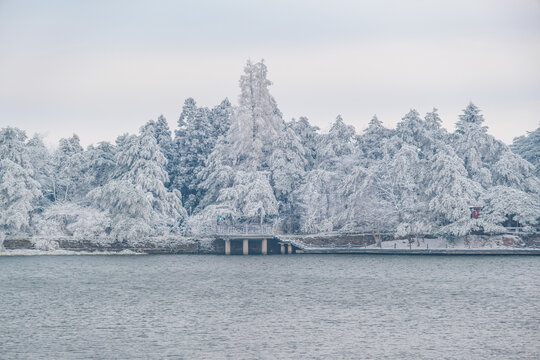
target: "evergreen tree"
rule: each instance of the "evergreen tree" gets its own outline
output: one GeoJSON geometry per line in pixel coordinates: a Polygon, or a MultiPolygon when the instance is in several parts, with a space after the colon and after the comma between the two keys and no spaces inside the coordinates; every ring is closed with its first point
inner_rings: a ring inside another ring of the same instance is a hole
{"type": "Polygon", "coordinates": [[[92,191],[89,196],[95,205],[109,213],[112,219],[111,228],[111,236],[119,240],[125,240],[136,241],[152,235],[162,235],[171,232],[178,232],[187,215],[182,205],[180,192],[176,190],[168,191],[165,186],[168,181],[168,175],[166,171],[167,161],[156,141],[156,135],[151,127],[143,127],[140,136],[124,136],[118,139],[119,148],[115,159],[117,166],[113,180],[103,186],[92,191]]]}
{"type": "Polygon", "coordinates": [[[335,171],[352,156],[356,149],[356,140],[354,126],[346,125],[340,115],[338,115],[328,134],[321,135],[319,139],[319,145],[317,148],[317,159],[318,167],[335,171]]]}
{"type": "Polygon", "coordinates": [[[199,182],[199,175],[205,166],[205,162],[215,146],[215,138],[216,132],[208,116],[210,112],[205,108],[198,108],[195,101],[191,98],[185,101],[182,113],[178,122],[179,127],[175,132],[175,136],[176,156],[174,162],[174,169],[172,170],[174,177],[174,182],[173,186],[181,191],[182,195],[186,199],[185,204],[188,209],[194,209],[200,200],[200,194],[197,194],[199,182]]]}
{"type": "Polygon", "coordinates": [[[267,69],[262,61],[254,64],[248,61],[240,80],[241,93],[239,99],[239,105],[233,112],[231,120],[231,126],[228,136],[228,141],[231,145],[234,156],[235,164],[245,169],[257,170],[267,168],[266,161],[272,153],[274,142],[280,137],[284,124],[281,114],[274,99],[270,94],[268,88],[272,83],[266,78],[267,69]]]}
{"type": "Polygon", "coordinates": [[[171,174],[173,170],[174,162],[175,149],[168,123],[166,119],[163,115],[160,115],[157,120],[158,121],[151,120],[144,125],[143,129],[145,130],[152,131],[155,137],[156,141],[167,161],[167,173],[171,174]]]}
{"type": "Polygon", "coordinates": [[[7,127],[0,130],[0,249],[3,248],[3,241],[6,234],[30,233],[30,227],[31,215],[34,209],[33,206],[35,202],[41,195],[40,186],[38,182],[33,178],[34,172],[28,159],[27,149],[25,147],[26,135],[23,131],[16,128],[7,127]]]}
{"type": "Polygon", "coordinates": [[[45,201],[41,206],[45,206],[54,200],[54,185],[52,181],[55,169],[53,164],[53,160],[51,154],[43,142],[42,137],[38,135],[34,135],[26,144],[26,150],[28,154],[28,159],[34,171],[34,179],[39,182],[43,196],[42,200],[45,201]]]}
{"type": "Polygon", "coordinates": [[[233,109],[230,101],[226,98],[219,104],[210,110],[208,116],[213,129],[212,137],[214,147],[219,137],[226,135],[230,127],[231,123],[231,118],[233,109]]]}
{"type": "Polygon", "coordinates": [[[492,176],[490,168],[497,160],[504,145],[495,139],[487,133],[487,127],[483,126],[484,119],[478,107],[472,103],[468,103],[470,104],[463,110],[463,114],[459,116],[459,120],[456,124],[456,129],[453,142],[458,156],[463,159],[465,167],[468,172],[469,177],[478,182],[486,188],[491,186],[493,182],[492,176]]]}
{"type": "Polygon", "coordinates": [[[482,189],[481,185],[468,178],[467,172],[462,161],[448,145],[440,148],[435,156],[431,165],[430,174],[426,192],[430,198],[429,203],[429,209],[431,213],[431,218],[434,223],[441,226],[445,226],[453,222],[461,220],[468,219],[470,215],[469,207],[477,204],[479,197],[482,193],[482,189]]]}
{"type": "Polygon", "coordinates": [[[275,143],[273,152],[269,162],[271,173],[271,182],[276,198],[279,202],[279,210],[282,220],[282,230],[290,232],[298,229],[296,198],[295,191],[301,183],[309,166],[309,161],[305,156],[309,154],[309,150],[304,148],[301,140],[292,128],[291,123],[287,123],[283,129],[283,133],[275,143]]]}
{"type": "Polygon", "coordinates": [[[505,226],[515,227],[520,226],[526,231],[535,231],[535,229],[540,223],[540,197],[538,193],[529,193],[513,188],[505,186],[494,186],[484,193],[483,201],[485,205],[482,211],[482,216],[484,231],[494,233],[506,232],[505,226]]]}
{"type": "Polygon", "coordinates": [[[337,195],[338,178],[336,172],[322,169],[315,169],[307,173],[305,182],[301,186],[298,193],[299,204],[301,212],[301,230],[307,233],[326,232],[331,231],[337,228],[338,220],[337,218],[340,199],[337,195]]]}
{"type": "Polygon", "coordinates": [[[420,116],[416,110],[412,109],[407,113],[397,125],[396,130],[396,135],[404,142],[417,148],[422,158],[424,154],[420,152],[426,147],[429,140],[429,136],[426,123],[420,116]]]}
{"type": "Polygon", "coordinates": [[[310,170],[312,169],[315,163],[316,156],[319,137],[318,131],[321,130],[316,126],[312,126],[309,121],[306,117],[300,117],[298,120],[292,119],[288,125],[296,134],[300,141],[305,152],[303,155],[307,162],[308,162],[307,169],[310,170]]]}
{"type": "Polygon", "coordinates": [[[87,165],[84,150],[80,144],[80,139],[75,133],[72,137],[60,139],[58,148],[55,152],[53,158],[53,162],[55,170],[53,175],[54,189],[54,200],[67,202],[73,200],[78,200],[84,197],[89,189],[87,180],[83,172],[87,165]]]}
{"type": "Polygon", "coordinates": [[[105,185],[113,177],[116,166],[116,156],[117,150],[115,146],[108,142],[100,142],[96,145],[90,145],[86,151],[87,167],[86,172],[88,175],[91,186],[93,188],[105,185]]]}
{"type": "Polygon", "coordinates": [[[368,127],[364,130],[363,134],[359,138],[360,151],[364,154],[368,161],[378,160],[382,159],[383,155],[383,151],[382,149],[385,141],[393,135],[392,130],[385,128],[380,120],[379,120],[375,114],[370,121],[368,127]]]}
{"type": "Polygon", "coordinates": [[[537,177],[540,176],[540,126],[536,130],[527,133],[527,135],[522,136],[515,138],[511,147],[513,151],[529,162],[535,166],[535,173],[537,177]]]}

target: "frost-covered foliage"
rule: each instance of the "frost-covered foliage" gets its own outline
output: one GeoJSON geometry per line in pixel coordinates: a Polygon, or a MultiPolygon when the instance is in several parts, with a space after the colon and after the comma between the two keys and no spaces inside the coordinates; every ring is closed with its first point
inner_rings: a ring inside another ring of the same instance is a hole
{"type": "Polygon", "coordinates": [[[231,126],[228,136],[235,165],[245,168],[258,170],[266,166],[268,157],[275,150],[275,142],[280,138],[284,124],[281,113],[274,98],[270,95],[268,87],[273,84],[266,78],[267,69],[263,62],[255,63],[248,62],[240,79],[240,85],[241,93],[239,99],[239,104],[232,113],[231,126]]]}
{"type": "Polygon", "coordinates": [[[87,196],[94,205],[107,213],[111,220],[110,236],[119,241],[127,241],[134,242],[143,241],[149,237],[180,232],[187,214],[182,205],[180,192],[174,189],[170,192],[165,186],[169,179],[166,169],[167,161],[156,141],[156,135],[153,127],[142,127],[140,135],[123,136],[117,141],[119,145],[115,158],[115,171],[110,182],[91,191],[87,196]]]}
{"type": "Polygon", "coordinates": [[[515,138],[511,147],[514,152],[519,155],[524,159],[528,161],[535,166],[535,172],[536,176],[540,176],[540,126],[537,129],[522,136],[515,138]]]}
{"type": "MultiPolygon", "coordinates": [[[[540,197],[538,193],[525,192],[518,189],[505,186],[493,186],[483,195],[483,200],[485,204],[485,214],[484,218],[486,222],[500,226],[522,226],[532,231],[534,227],[538,225],[538,219],[540,216],[540,197]]],[[[505,229],[495,229],[501,231],[505,229]]]]}
{"type": "Polygon", "coordinates": [[[5,234],[31,233],[32,229],[30,227],[31,217],[36,201],[42,194],[40,190],[40,184],[34,179],[35,175],[32,167],[32,163],[28,160],[28,153],[25,144],[26,140],[26,136],[24,132],[18,129],[9,127],[0,130],[0,233],[3,240],[5,234]]]}
{"type": "Polygon", "coordinates": [[[481,186],[476,182],[468,178],[463,162],[449,146],[441,146],[435,155],[430,170],[430,180],[426,189],[426,194],[430,197],[429,204],[432,219],[439,224],[444,225],[463,219],[469,218],[469,207],[477,202],[479,196],[482,192],[481,186]]]}
{"type": "Polygon", "coordinates": [[[104,212],[92,207],[84,207],[71,202],[60,202],[51,205],[42,213],[37,223],[37,227],[40,235],[47,237],[54,237],[71,236],[76,239],[81,240],[91,240],[100,243],[108,242],[108,234],[110,225],[110,221],[104,212]]]}
{"type": "Polygon", "coordinates": [[[220,104],[212,109],[198,107],[194,99],[188,97],[185,101],[182,112],[178,121],[178,128],[175,132],[173,160],[169,164],[173,188],[180,190],[185,200],[185,206],[191,213],[197,206],[204,192],[200,185],[200,176],[205,167],[205,163],[216,146],[218,138],[225,135],[230,127],[231,105],[227,98],[220,104]]]}
{"type": "Polygon", "coordinates": [[[8,128],[0,130],[0,237],[35,234],[35,247],[54,248],[56,236],[105,243],[123,241],[133,244],[156,238],[178,237],[183,234],[212,234],[218,225],[273,224],[275,229],[286,233],[339,231],[344,232],[390,233],[410,239],[427,233],[451,236],[475,233],[501,233],[518,226],[523,231],[537,231],[540,220],[540,190],[539,169],[540,129],[515,139],[511,148],[489,135],[479,108],[470,102],[463,111],[452,134],[445,130],[436,108],[422,117],[414,108],[405,114],[394,129],[387,129],[375,115],[360,134],[339,115],[328,133],[322,133],[304,117],[285,121],[271,92],[265,64],[248,62],[240,79],[240,93],[236,107],[226,100],[212,108],[199,107],[193,98],[186,99],[173,136],[166,119],[162,116],[145,124],[137,135],[121,134],[114,144],[102,142],[83,149],[77,135],[61,140],[55,150],[49,150],[38,135],[30,139],[20,129],[8,128]],[[470,206],[482,206],[480,218],[471,218],[470,206]]]}

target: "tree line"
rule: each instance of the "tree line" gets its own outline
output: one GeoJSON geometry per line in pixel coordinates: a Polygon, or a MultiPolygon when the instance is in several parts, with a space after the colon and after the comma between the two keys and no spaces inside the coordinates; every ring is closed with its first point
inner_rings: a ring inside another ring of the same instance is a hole
{"type": "Polygon", "coordinates": [[[38,134],[28,139],[24,131],[11,127],[0,129],[0,240],[9,235],[64,236],[104,243],[117,241],[133,243],[156,237],[212,233],[218,221],[224,224],[271,223],[277,231],[285,233],[315,233],[333,231],[391,232],[398,236],[425,235],[458,236],[472,232],[501,233],[508,227],[521,227],[523,231],[535,231],[540,219],[540,129],[515,139],[511,147],[489,135],[480,109],[470,102],[457,120],[455,131],[451,133],[444,129],[436,109],[422,116],[415,110],[410,110],[393,129],[385,128],[375,115],[360,134],[338,115],[328,133],[322,133],[304,117],[286,121],[270,93],[266,64],[248,62],[240,79],[240,96],[235,107],[226,99],[213,108],[201,107],[191,98],[186,100],[173,135],[163,115],[146,123],[137,134],[122,134],[113,143],[102,142],[83,148],[77,135],[60,140],[54,152],[48,149],[38,134]],[[481,216],[476,219],[470,216],[470,206],[482,207],[481,216]]]}

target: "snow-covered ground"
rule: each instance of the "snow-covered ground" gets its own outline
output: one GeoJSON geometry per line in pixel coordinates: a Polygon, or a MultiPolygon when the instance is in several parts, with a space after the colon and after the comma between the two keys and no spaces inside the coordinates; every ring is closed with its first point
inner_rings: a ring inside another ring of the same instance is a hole
{"type": "MultiPolygon", "coordinates": [[[[414,239],[410,243],[408,239],[401,239],[382,241],[380,249],[402,249],[421,250],[454,249],[458,250],[463,249],[477,249],[481,250],[494,249],[525,249],[525,243],[519,236],[511,235],[498,235],[496,236],[473,236],[463,237],[450,241],[444,238],[422,238],[414,239]]],[[[291,242],[298,247],[304,249],[315,249],[334,248],[338,249],[349,248],[359,248],[374,249],[379,248],[376,244],[364,245],[360,242],[342,243],[337,244],[333,242],[331,236],[322,242],[310,243],[312,239],[320,240],[320,236],[308,236],[300,238],[292,236],[293,237],[284,237],[283,240],[291,242]]]]}
{"type": "Polygon", "coordinates": [[[27,256],[50,255],[110,255],[145,255],[144,253],[132,251],[133,250],[124,250],[116,252],[108,251],[75,251],[58,249],[56,250],[49,250],[23,249],[15,249],[11,250],[0,251],[0,256],[27,256]]]}
{"type": "MultiPolygon", "coordinates": [[[[468,244],[463,238],[450,242],[443,238],[436,238],[434,239],[419,239],[411,243],[407,240],[401,240],[383,241],[381,244],[381,248],[386,249],[390,249],[394,248],[399,249],[417,249],[415,250],[424,249],[505,249],[514,248],[517,246],[511,245],[505,245],[502,239],[498,240],[497,239],[483,240],[471,239],[468,244]]],[[[368,245],[367,248],[377,248],[376,244],[368,245]]]]}

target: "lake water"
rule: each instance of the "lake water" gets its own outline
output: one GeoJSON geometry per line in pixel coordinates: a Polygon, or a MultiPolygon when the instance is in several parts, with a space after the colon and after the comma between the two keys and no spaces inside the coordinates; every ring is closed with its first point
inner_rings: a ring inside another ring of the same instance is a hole
{"type": "Polygon", "coordinates": [[[483,257],[302,255],[286,256],[173,256],[64,256],[0,257],[0,359],[204,359],[305,358],[338,359],[344,358],[437,359],[540,359],[540,257],[483,257]]]}

